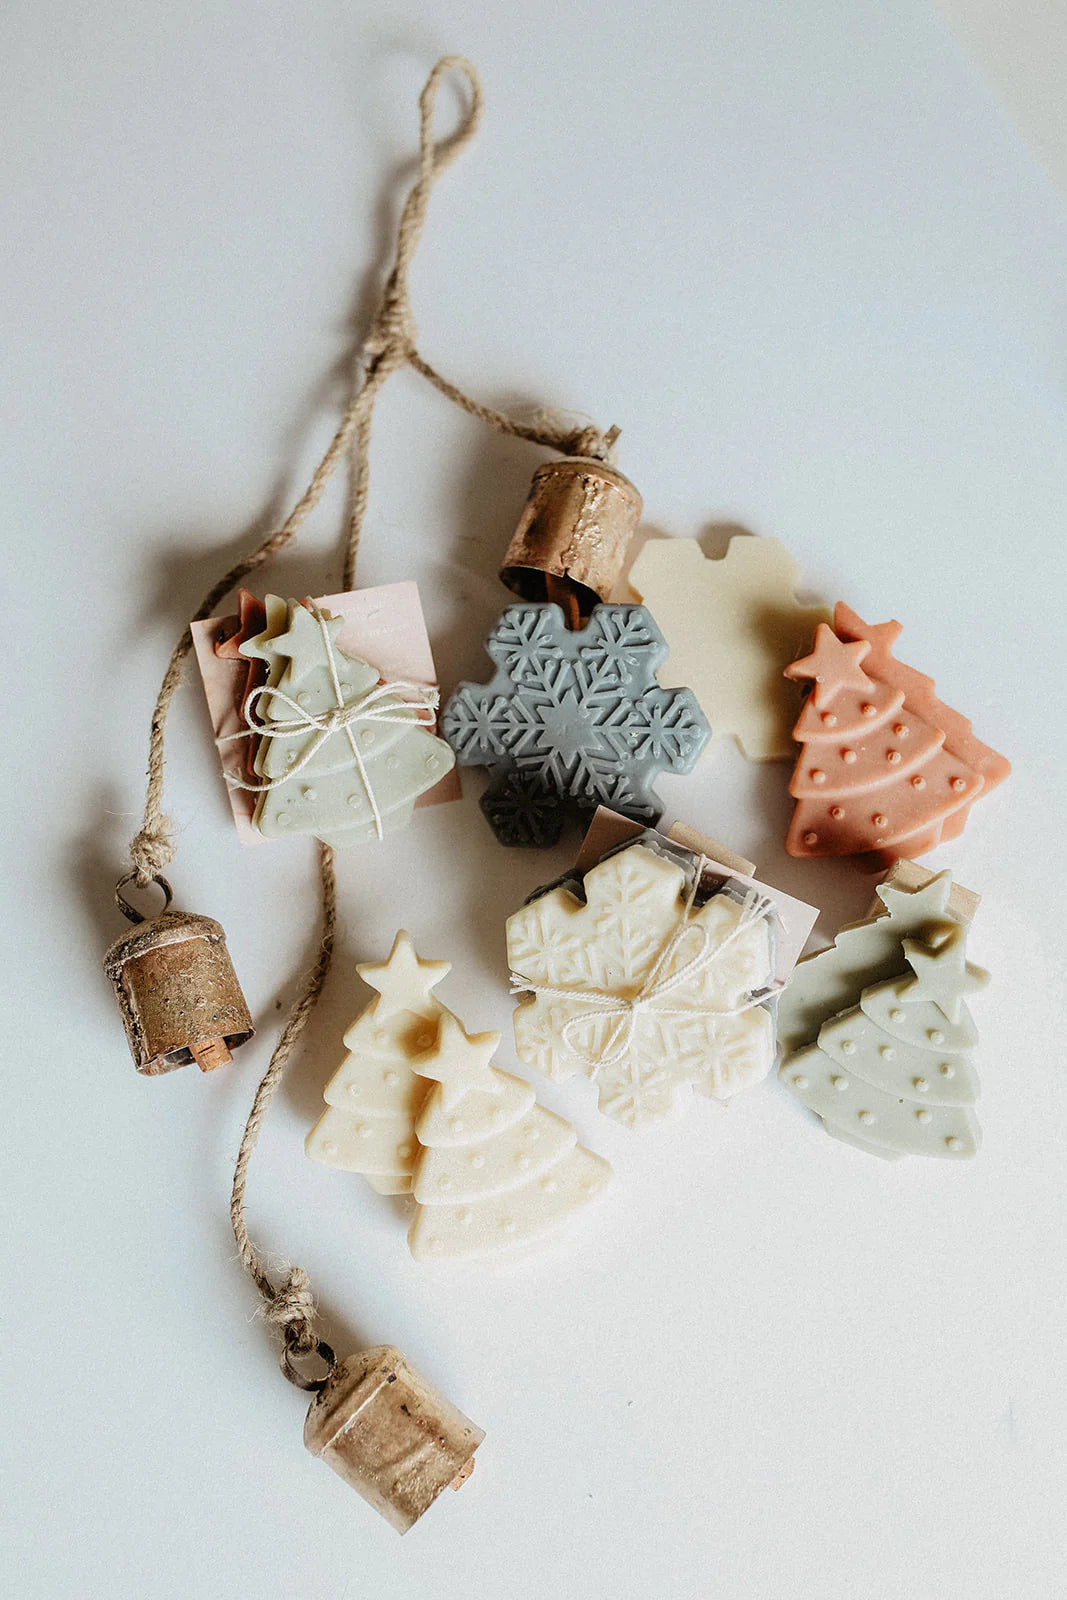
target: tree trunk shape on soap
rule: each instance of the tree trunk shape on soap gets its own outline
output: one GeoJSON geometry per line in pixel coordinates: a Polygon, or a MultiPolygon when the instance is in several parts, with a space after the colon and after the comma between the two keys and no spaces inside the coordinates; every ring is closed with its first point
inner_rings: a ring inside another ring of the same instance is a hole
{"type": "Polygon", "coordinates": [[[411,1065],[433,1045],[444,1008],[430,990],[449,971],[449,963],[421,961],[404,931],[400,931],[385,964],[362,964],[356,969],[379,993],[343,1034],[347,1055],[322,1092],[327,1108],[306,1137],[306,1155],[324,1165],[364,1175],[376,1191],[386,1194],[408,1193],[417,1154],[416,1120],[430,1087],[411,1065]]]}
{"type": "Polygon", "coordinates": [[[874,680],[864,668],[872,647],[868,641],[843,642],[827,624],[819,624],[813,653],[786,668],[786,676],[813,684],[793,733],[803,747],[789,787],[797,802],[785,846],[794,857],[868,855],[888,864],[902,856],[921,854],[936,844],[946,819],[971,804],[983,786],[983,777],[959,757],[945,750],[945,733],[905,708],[905,692],[874,680]]]}
{"type": "Polygon", "coordinates": [[[490,1065],[500,1034],[468,1035],[450,1013],[441,1019],[436,1047],[414,1065],[433,1085],[415,1125],[420,1148],[411,1187],[418,1208],[408,1235],[414,1257],[429,1260],[481,1255],[510,1248],[552,1233],[603,1190],[611,1175],[610,1165],[578,1144],[575,1130],[568,1122],[538,1105],[531,1085],[490,1065]]]}
{"type": "Polygon", "coordinates": [[[936,930],[930,943],[905,938],[901,949],[910,974],[863,988],[858,1003],[824,1021],[814,1042],[787,1055],[778,1073],[782,1082],[803,1104],[820,1116],[828,1133],[868,1152],[890,1158],[911,1154],[951,1159],[971,1158],[979,1149],[980,1135],[974,1111],[979,1085],[970,1057],[978,1038],[963,996],[985,983],[988,974],[965,961],[966,926],[955,924],[936,930]]]}
{"type": "Polygon", "coordinates": [[[375,669],[336,648],[335,639],[344,623],[339,619],[318,617],[303,604],[289,602],[287,629],[260,647],[272,663],[268,686],[255,708],[268,727],[261,739],[255,764],[258,777],[271,785],[257,800],[254,823],[268,839],[309,833],[339,848],[407,826],[417,797],[437,783],[455,762],[448,744],[431,732],[420,709],[381,681],[375,669]],[[323,721],[347,709],[353,718],[349,726],[338,726],[324,736],[323,721]]]}

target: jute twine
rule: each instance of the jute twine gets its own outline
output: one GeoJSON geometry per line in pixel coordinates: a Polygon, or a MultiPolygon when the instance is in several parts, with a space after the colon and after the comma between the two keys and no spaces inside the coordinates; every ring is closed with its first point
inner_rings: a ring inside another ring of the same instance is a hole
{"type": "MultiPolygon", "coordinates": [[[[394,262],[361,352],[360,379],[330,443],[306,489],[281,527],[224,574],[205,597],[190,622],[207,619],[233,587],[286,546],[315,508],[338,465],[348,456],[352,463],[352,493],[343,547],[343,589],[352,589],[369,488],[369,448],[373,407],[386,379],[406,366],[415,369],[449,400],[496,431],[571,455],[611,461],[618,429],[574,428],[545,417],[531,425],[476,401],[431,366],[416,349],[417,331],[410,304],[408,274],[423,229],[434,183],[474,138],[481,122],[484,100],[477,70],[467,58],[453,54],[437,61],[421,93],[419,171],[400,216],[394,262]],[[461,125],[453,135],[436,144],[433,126],[438,90],[453,72],[464,76],[470,96],[461,125]]],[[[321,944],[255,1095],[241,1142],[234,1175],[230,1212],[239,1255],[263,1297],[265,1319],[284,1333],[283,1370],[296,1382],[303,1382],[289,1367],[289,1356],[328,1350],[315,1335],[315,1305],[307,1273],[294,1266],[280,1284],[271,1279],[245,1225],[245,1196],[248,1168],[270,1100],[319,997],[331,963],[336,921],[336,886],[333,848],[321,843],[319,853],[322,905],[321,944]]],[[[151,722],[144,824],[129,845],[135,881],[145,886],[165,870],[175,854],[173,821],[163,811],[164,740],[168,713],[192,645],[191,623],[175,646],[160,688],[151,722]]]]}

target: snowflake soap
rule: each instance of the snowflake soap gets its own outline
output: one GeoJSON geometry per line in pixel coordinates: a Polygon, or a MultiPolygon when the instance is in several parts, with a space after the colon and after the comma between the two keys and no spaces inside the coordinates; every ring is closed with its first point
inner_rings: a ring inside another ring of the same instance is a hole
{"type": "Polygon", "coordinates": [[[416,1124],[419,1146],[412,1186],[417,1208],[409,1233],[409,1246],[417,1260],[473,1256],[515,1246],[551,1233],[602,1191],[611,1177],[610,1165],[578,1144],[574,1126],[538,1105],[531,1085],[490,1065],[501,1036],[494,1032],[470,1036],[450,1013],[441,1018],[436,1045],[415,1062],[416,1071],[433,1084],[416,1124]]]}
{"type": "Polygon", "coordinates": [[[901,952],[912,974],[863,988],[856,1003],[823,1023],[814,1042],[788,1055],[780,1069],[781,1082],[804,1104],[820,1116],[827,1131],[840,1140],[889,1159],[909,1154],[955,1159],[976,1155],[980,1133],[973,1111],[979,1088],[969,1057],[978,1037],[963,996],[986,983],[989,974],[965,961],[967,928],[957,923],[936,927],[929,942],[904,938],[901,952]]]}
{"type": "Polygon", "coordinates": [[[826,607],[804,607],[794,597],[800,570],[786,548],[777,539],[739,535],[732,538],[722,559],[706,559],[697,540],[682,538],[651,540],[644,545],[630,573],[631,588],[648,606],[667,641],[671,657],[661,675],[665,685],[690,684],[716,738],[733,736],[748,760],[784,759],[793,756],[791,729],[799,704],[796,690],[783,681],[783,668],[797,656],[819,622],[829,620],[826,607]]]}
{"type": "Polygon", "coordinates": [[[503,844],[545,846],[557,842],[568,807],[589,811],[601,803],[638,820],[655,822],[662,808],[652,785],[657,774],[691,772],[709,736],[709,728],[691,690],[660,688],[655,671],[667,658],[667,646],[646,608],[634,605],[596,605],[584,629],[569,631],[561,608],[553,603],[508,606],[488,638],[486,651],[497,665],[497,673],[487,685],[461,684],[443,711],[441,729],[461,764],[487,767],[491,780],[481,805],[496,835],[503,844]]]}
{"type": "Polygon", "coordinates": [[[722,1100],[768,1074],[775,1054],[774,1023],[765,1004],[775,967],[773,904],[754,890],[740,897],[724,889],[698,907],[682,866],[641,843],[621,848],[584,875],[584,901],[568,887],[556,887],[534,899],[507,920],[507,945],[514,989],[529,992],[512,1017],[519,1059],[561,1082],[582,1071],[596,1083],[601,1111],[631,1127],[642,1128],[668,1115],[681,1088],[687,1084],[722,1100]]]}

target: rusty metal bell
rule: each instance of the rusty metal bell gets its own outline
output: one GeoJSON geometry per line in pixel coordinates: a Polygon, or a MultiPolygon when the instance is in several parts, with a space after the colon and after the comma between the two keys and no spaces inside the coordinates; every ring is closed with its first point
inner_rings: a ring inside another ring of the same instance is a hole
{"type": "Polygon", "coordinates": [[[254,1035],[252,1021],[228,952],[222,926],[211,918],[180,912],[169,912],[170,888],[162,878],[156,880],[167,897],[162,914],[146,919],[127,902],[122,891],[133,875],[121,881],[115,894],[122,911],[136,925],[108,949],[103,966],[114,987],[137,1071],[154,1076],[195,1061],[204,1072],[231,1060],[231,1051],[254,1035]]]}
{"type": "Polygon", "coordinates": [[[639,523],[643,502],[639,491],[623,474],[599,459],[572,457],[544,462],[536,471],[524,511],[500,569],[501,581],[524,599],[562,602],[571,627],[584,623],[598,600],[608,600],[624,565],[628,547],[639,523]]]}

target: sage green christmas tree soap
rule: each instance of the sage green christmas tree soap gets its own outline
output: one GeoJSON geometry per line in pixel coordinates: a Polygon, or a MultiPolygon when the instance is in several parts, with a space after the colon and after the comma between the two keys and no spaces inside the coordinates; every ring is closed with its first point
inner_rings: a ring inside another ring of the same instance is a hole
{"type": "Polygon", "coordinates": [[[259,795],[253,825],[267,839],[309,833],[334,846],[345,846],[407,826],[417,797],[437,784],[455,763],[450,747],[431,731],[437,700],[436,690],[424,685],[383,683],[374,667],[340,650],[335,641],[344,624],[312,606],[289,601],[284,631],[279,631],[278,597],[267,597],[267,630],[241,650],[268,662],[268,684],[249,700],[264,728],[255,761],[259,795]]]}
{"type": "Polygon", "coordinates": [[[975,1155],[981,1139],[974,1109],[980,1087],[969,1056],[978,1038],[964,997],[987,982],[988,974],[966,961],[966,927],[942,926],[929,944],[905,937],[901,949],[911,975],[866,987],[855,1004],[821,1024],[816,1041],[786,1056],[778,1076],[791,1093],[822,1118],[826,1130],[837,1138],[887,1158],[910,1154],[956,1159],[975,1155]]]}

